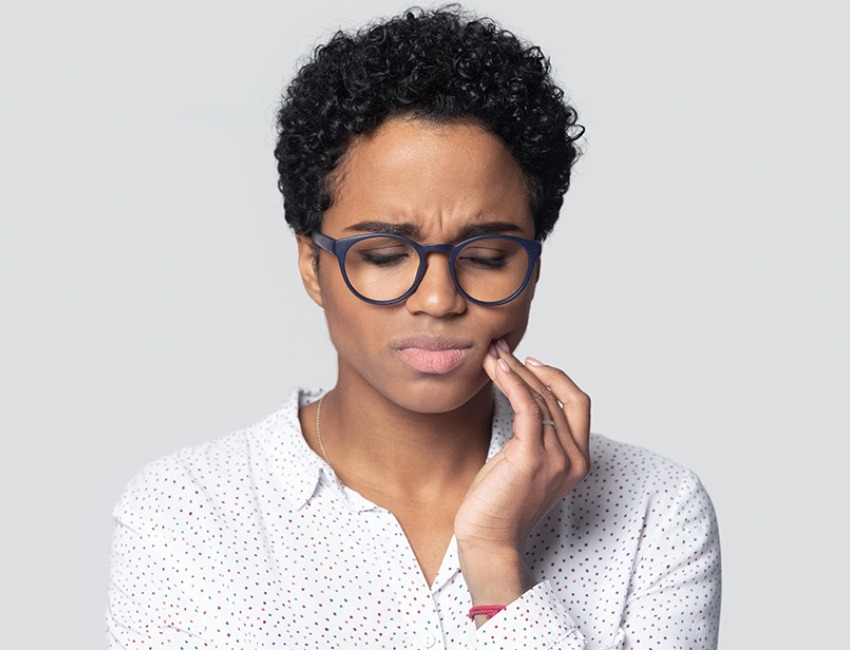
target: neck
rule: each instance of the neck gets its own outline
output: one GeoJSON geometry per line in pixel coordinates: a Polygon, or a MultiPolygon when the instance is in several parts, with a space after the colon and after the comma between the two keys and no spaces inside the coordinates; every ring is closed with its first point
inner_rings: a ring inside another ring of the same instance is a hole
{"type": "MultiPolygon", "coordinates": [[[[366,398],[358,391],[347,391],[341,383],[326,395],[322,404],[320,429],[328,460],[344,484],[376,498],[422,500],[438,498],[448,489],[465,490],[486,459],[490,439],[493,404],[491,386],[488,382],[470,400],[453,410],[442,413],[424,413],[411,411],[377,393],[366,398]]],[[[321,455],[314,425],[315,409],[304,413],[302,419],[308,443],[321,455]]]]}

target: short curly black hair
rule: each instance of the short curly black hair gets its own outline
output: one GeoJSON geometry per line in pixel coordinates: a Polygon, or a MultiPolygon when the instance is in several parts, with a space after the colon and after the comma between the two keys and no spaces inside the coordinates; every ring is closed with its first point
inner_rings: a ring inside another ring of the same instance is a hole
{"type": "Polygon", "coordinates": [[[372,132],[389,117],[406,115],[437,122],[469,121],[476,123],[502,139],[523,170],[530,197],[537,239],[544,239],[556,222],[570,179],[571,168],[579,153],[575,141],[583,132],[574,109],[565,101],[563,92],[551,79],[549,62],[537,46],[526,44],[488,18],[471,18],[457,4],[434,10],[413,9],[391,19],[365,27],[353,35],[338,31],[327,44],[316,48],[313,58],[300,69],[283,96],[277,123],[279,137],[275,149],[286,220],[297,234],[306,234],[320,227],[323,213],[333,204],[332,173],[355,136],[372,132]]]}

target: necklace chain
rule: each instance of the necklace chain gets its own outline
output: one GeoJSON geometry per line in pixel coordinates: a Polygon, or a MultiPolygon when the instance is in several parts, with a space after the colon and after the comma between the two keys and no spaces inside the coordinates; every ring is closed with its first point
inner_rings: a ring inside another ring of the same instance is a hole
{"type": "Polygon", "coordinates": [[[317,441],[323,458],[327,465],[333,469],[328,457],[328,455],[324,445],[321,433],[320,421],[322,405],[324,397],[324,395],[318,400],[316,412],[316,419],[315,424],[317,441]]]}

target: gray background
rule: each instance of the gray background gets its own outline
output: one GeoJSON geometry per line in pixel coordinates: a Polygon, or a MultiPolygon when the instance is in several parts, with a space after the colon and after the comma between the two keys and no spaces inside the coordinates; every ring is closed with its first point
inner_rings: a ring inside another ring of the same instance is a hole
{"type": "MultiPolygon", "coordinates": [[[[835,642],[846,601],[847,566],[836,521],[846,513],[841,439],[847,435],[847,240],[837,218],[846,217],[847,51],[838,14],[820,2],[560,2],[494,0],[469,4],[543,47],[587,128],[586,156],[578,164],[557,231],[547,244],[531,328],[519,351],[564,367],[594,398],[594,431],[654,449],[697,471],[718,510],[724,553],[723,647],[821,647],[835,642]]],[[[334,360],[319,310],[303,295],[275,184],[273,115],[279,92],[305,53],[335,30],[405,8],[395,1],[307,2],[295,12],[280,2],[83,2],[4,8],[1,28],[0,215],[2,486],[4,620],[18,647],[101,647],[112,507],[126,483],[144,464],[169,451],[241,428],[277,408],[296,385],[327,386],[333,381],[334,360]]]]}

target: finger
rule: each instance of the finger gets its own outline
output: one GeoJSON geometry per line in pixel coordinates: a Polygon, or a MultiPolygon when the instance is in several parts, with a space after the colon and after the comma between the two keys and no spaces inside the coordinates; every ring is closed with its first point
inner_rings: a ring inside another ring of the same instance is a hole
{"type": "Polygon", "coordinates": [[[496,350],[500,357],[510,366],[511,370],[520,376],[533,392],[535,399],[544,401],[541,409],[542,419],[554,421],[554,432],[563,443],[567,437],[572,437],[571,426],[558,400],[548,387],[532,370],[522,363],[511,353],[503,340],[496,344],[496,350]]]}
{"type": "Polygon", "coordinates": [[[527,366],[550,390],[557,400],[563,404],[563,408],[570,418],[571,424],[585,436],[589,432],[591,404],[590,397],[580,389],[566,373],[560,369],[552,366],[548,366],[536,360],[528,360],[527,366]]]}
{"type": "MultiPolygon", "coordinates": [[[[555,434],[561,450],[565,452],[570,461],[582,474],[586,473],[589,460],[589,398],[561,371],[552,367],[546,367],[560,374],[556,376],[551,373],[537,373],[533,363],[522,364],[514,357],[505,341],[501,340],[495,344],[499,357],[509,364],[514,372],[522,377],[538,394],[543,395],[548,405],[552,420],[556,423],[554,427],[543,427],[555,434]],[[557,390],[553,390],[550,381],[553,377],[562,383],[567,381],[568,387],[559,386],[557,390]],[[578,395],[582,395],[587,402],[587,409],[583,412],[579,406],[581,401],[578,395]],[[570,395],[571,403],[567,406],[559,394],[570,395]]],[[[544,446],[554,448],[550,438],[544,430],[544,446]]],[[[531,360],[535,363],[541,364],[535,360],[531,360]]]]}
{"type": "Polygon", "coordinates": [[[500,357],[496,364],[496,368],[494,381],[510,402],[514,412],[514,437],[521,441],[532,441],[542,449],[544,447],[543,440],[543,429],[542,420],[552,418],[545,400],[520,377],[505,360],[500,357]]]}
{"type": "Polygon", "coordinates": [[[554,399],[550,399],[552,395],[547,385],[539,378],[511,352],[507,344],[504,340],[499,340],[494,347],[494,348],[499,357],[505,360],[511,368],[511,370],[515,372],[535,391],[547,399],[550,409],[556,409],[561,407],[554,399]]]}
{"type": "MultiPolygon", "coordinates": [[[[585,476],[589,470],[589,409],[587,419],[577,418],[576,425],[580,428],[578,437],[574,436],[569,415],[556,394],[550,389],[545,376],[541,378],[529,365],[521,364],[511,352],[504,341],[498,341],[495,351],[499,357],[497,368],[509,371],[511,375],[519,375],[526,389],[538,405],[541,421],[541,439],[545,450],[550,453],[554,452],[553,459],[560,458],[567,462],[562,468],[573,478],[579,480],[585,476]],[[548,420],[552,424],[544,424],[543,420],[548,420]]],[[[516,405],[511,401],[516,414],[516,405]]],[[[515,428],[515,435],[519,430],[515,428]]]]}
{"type": "Polygon", "coordinates": [[[587,454],[589,446],[589,440],[591,409],[590,397],[579,388],[566,373],[555,367],[546,365],[534,359],[529,359],[526,364],[530,371],[543,383],[548,386],[554,397],[562,404],[574,438],[581,449],[587,454]]]}
{"type": "Polygon", "coordinates": [[[482,364],[484,369],[491,381],[496,382],[497,380],[497,362],[499,357],[494,344],[491,343],[488,353],[485,356],[482,364]]]}
{"type": "MultiPolygon", "coordinates": [[[[497,355],[499,359],[495,364],[506,364],[512,373],[518,375],[538,407],[543,445],[547,450],[568,453],[562,440],[571,437],[569,423],[557,400],[543,383],[511,353],[506,343],[502,340],[497,343],[493,350],[493,354],[497,355]]],[[[574,442],[570,440],[570,445],[576,453],[580,453],[574,442]]],[[[511,403],[516,413],[516,404],[511,403]]]]}

